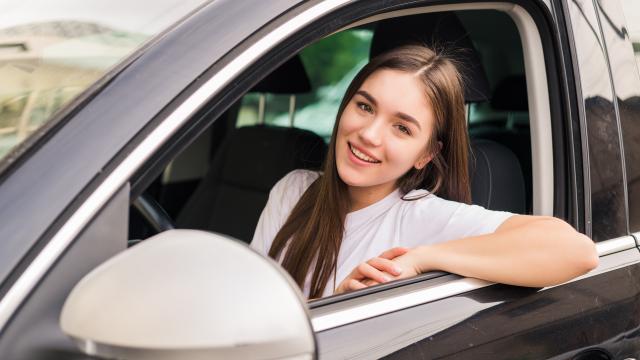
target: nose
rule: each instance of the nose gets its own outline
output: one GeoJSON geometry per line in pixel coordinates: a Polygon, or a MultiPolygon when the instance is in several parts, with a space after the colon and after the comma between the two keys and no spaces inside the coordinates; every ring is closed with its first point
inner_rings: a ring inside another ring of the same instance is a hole
{"type": "Polygon", "coordinates": [[[382,142],[383,122],[378,116],[361,128],[358,134],[362,142],[367,145],[374,146],[380,146],[382,142]]]}

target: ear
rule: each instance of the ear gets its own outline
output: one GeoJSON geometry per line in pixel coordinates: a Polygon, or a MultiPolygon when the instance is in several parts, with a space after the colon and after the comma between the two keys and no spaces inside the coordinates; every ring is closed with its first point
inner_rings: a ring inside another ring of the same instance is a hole
{"type": "Polygon", "coordinates": [[[426,153],[418,159],[414,165],[414,167],[418,170],[420,170],[424,168],[441,150],[443,146],[442,142],[438,140],[437,149],[435,152],[431,153],[426,153]]]}

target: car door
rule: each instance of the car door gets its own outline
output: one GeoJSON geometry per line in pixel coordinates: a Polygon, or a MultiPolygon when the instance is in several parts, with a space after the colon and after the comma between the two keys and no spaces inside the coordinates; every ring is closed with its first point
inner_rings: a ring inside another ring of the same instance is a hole
{"type": "MultiPolygon", "coordinates": [[[[57,245],[59,249],[37,268],[30,265],[44,256],[36,248],[5,287],[1,312],[6,318],[0,340],[0,353],[14,359],[48,358],[53,354],[77,358],[78,353],[57,328],[57,317],[66,292],[87,270],[126,246],[127,204],[144,190],[174,155],[253,85],[283,61],[318,38],[378,16],[400,16],[408,12],[487,9],[505,12],[517,23],[527,52],[545,56],[530,56],[527,74],[537,110],[543,111],[551,121],[536,123],[533,207],[536,212],[565,218],[582,231],[588,231],[592,219],[589,164],[586,119],[577,72],[564,16],[565,7],[555,4],[553,8],[540,1],[451,3],[424,1],[407,4],[401,1],[344,1],[308,2],[298,7],[278,2],[255,2],[249,20],[214,46],[202,44],[238,23],[226,13],[245,13],[247,3],[215,2],[166,37],[122,72],[101,93],[71,120],[87,133],[81,144],[71,146],[70,167],[59,171],[78,171],[76,190],[56,222],[41,241],[43,247],[57,245]],[[121,135],[100,146],[92,168],[85,167],[87,149],[113,126],[121,135]],[[137,97],[127,98],[132,88],[153,96],[146,102],[137,97]],[[20,284],[27,286],[21,295],[5,299],[20,284]],[[167,80],[159,76],[169,69],[178,69],[167,80]],[[113,107],[113,99],[126,99],[126,106],[113,107]],[[109,250],[99,249],[90,239],[111,246],[109,250]],[[79,257],[91,260],[75,269],[79,257]],[[178,60],[166,54],[178,52],[182,56],[178,60]],[[88,121],[96,116],[106,121],[88,121]]],[[[435,273],[310,303],[310,314],[316,333],[320,358],[407,358],[470,357],[539,358],[569,355],[585,349],[593,354],[606,353],[622,357],[636,352],[638,269],[640,256],[631,237],[625,232],[597,244],[602,263],[597,270],[566,284],[540,290],[499,285],[449,274],[435,273]]],[[[37,167],[66,152],[65,141],[78,134],[78,128],[64,127],[44,148],[25,163],[37,167]]],[[[621,166],[621,156],[609,161],[621,166]]],[[[3,186],[0,192],[20,189],[3,186]]],[[[25,175],[14,181],[32,179],[25,175]]]]}
{"type": "MultiPolygon", "coordinates": [[[[555,196],[554,213],[560,217],[559,209],[565,208],[565,217],[573,220],[573,225],[595,238],[600,256],[600,266],[588,274],[562,285],[538,290],[480,283],[450,275],[428,279],[396,288],[312,305],[312,319],[318,335],[320,354],[322,358],[373,358],[385,356],[392,359],[471,358],[593,358],[620,359],[637,356],[639,351],[637,333],[638,252],[627,226],[627,200],[620,132],[610,78],[602,75],[609,73],[600,31],[596,10],[591,1],[553,3],[554,21],[536,23],[538,32],[544,38],[545,29],[558,36],[545,45],[545,60],[550,63],[551,48],[565,65],[559,69],[560,89],[548,88],[552,94],[563,98],[563,114],[554,119],[554,126],[555,196]],[[563,150],[569,166],[563,169],[557,156],[563,150]],[[566,203],[558,202],[559,196],[570,200],[566,203]]],[[[532,16],[540,9],[526,7],[532,16]]]]}

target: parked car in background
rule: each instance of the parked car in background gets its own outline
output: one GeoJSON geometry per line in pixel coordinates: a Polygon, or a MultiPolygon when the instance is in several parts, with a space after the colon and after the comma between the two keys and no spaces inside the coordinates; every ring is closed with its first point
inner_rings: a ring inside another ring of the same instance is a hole
{"type": "Polygon", "coordinates": [[[0,359],[163,358],[393,358],[623,359],[640,357],[640,71],[640,4],[635,0],[560,0],[436,1],[352,0],[298,1],[162,0],[150,4],[114,1],[65,1],[54,10],[45,0],[0,5],[0,359]],[[473,145],[473,202],[491,209],[560,217],[594,240],[601,260],[597,269],[567,283],[543,289],[520,288],[436,272],[308,302],[276,263],[257,255],[247,247],[270,188],[291,169],[320,167],[344,87],[371,56],[400,43],[417,42],[452,50],[464,74],[469,130],[473,145]]]}

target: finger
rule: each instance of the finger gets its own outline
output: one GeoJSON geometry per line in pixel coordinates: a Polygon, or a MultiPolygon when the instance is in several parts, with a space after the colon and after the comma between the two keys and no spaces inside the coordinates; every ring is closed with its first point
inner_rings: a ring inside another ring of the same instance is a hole
{"type": "Polygon", "coordinates": [[[391,260],[392,259],[399,256],[403,255],[409,251],[409,248],[403,247],[395,247],[385,251],[379,255],[379,257],[391,260]]]}
{"type": "Polygon", "coordinates": [[[390,276],[384,273],[367,263],[362,263],[357,268],[362,278],[358,277],[359,281],[364,278],[368,278],[376,281],[381,283],[383,282],[387,282],[392,280],[390,276]]]}
{"type": "Polygon", "coordinates": [[[377,258],[373,258],[368,261],[369,264],[379,270],[396,276],[400,275],[403,271],[401,267],[391,260],[379,257],[377,258]]]}
{"type": "Polygon", "coordinates": [[[370,286],[379,285],[380,283],[370,279],[366,279],[360,282],[364,284],[364,285],[368,287],[370,286]]]}
{"type": "Polygon", "coordinates": [[[359,290],[367,287],[366,285],[359,281],[354,279],[350,279],[348,283],[348,288],[351,290],[359,290]]]}

